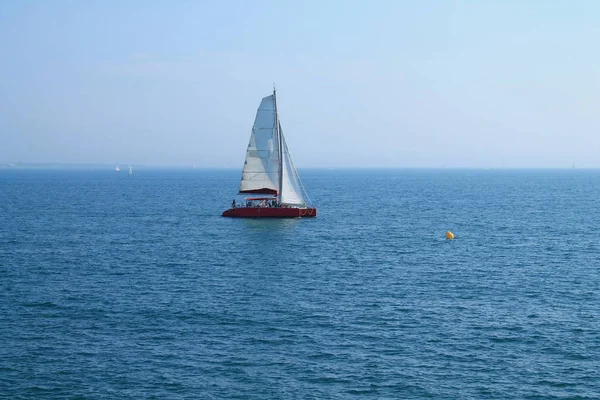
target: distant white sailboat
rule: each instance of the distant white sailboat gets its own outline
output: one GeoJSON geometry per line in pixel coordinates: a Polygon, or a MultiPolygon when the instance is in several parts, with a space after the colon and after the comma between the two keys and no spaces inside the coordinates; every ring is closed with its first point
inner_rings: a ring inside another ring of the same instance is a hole
{"type": "Polygon", "coordinates": [[[129,170],[128,172],[130,176],[133,176],[134,174],[132,168],[131,164],[130,166],[129,164],[129,170]]]}
{"type": "Polygon", "coordinates": [[[120,172],[120,167],[118,163],[117,163],[115,168],[115,172],[120,172]]]}

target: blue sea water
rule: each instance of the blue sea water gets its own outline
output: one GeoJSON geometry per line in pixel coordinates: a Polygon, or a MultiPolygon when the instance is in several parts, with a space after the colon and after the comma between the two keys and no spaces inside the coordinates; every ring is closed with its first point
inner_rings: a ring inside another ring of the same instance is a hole
{"type": "Polygon", "coordinates": [[[9,399],[185,399],[337,399],[358,398],[399,399],[600,399],[600,170],[305,170],[300,177],[320,212],[317,219],[269,220],[226,219],[220,216],[236,193],[240,172],[231,170],[141,170],[138,176],[99,170],[0,170],[0,397],[9,399]],[[443,238],[447,229],[455,233],[455,241],[443,238]]]}

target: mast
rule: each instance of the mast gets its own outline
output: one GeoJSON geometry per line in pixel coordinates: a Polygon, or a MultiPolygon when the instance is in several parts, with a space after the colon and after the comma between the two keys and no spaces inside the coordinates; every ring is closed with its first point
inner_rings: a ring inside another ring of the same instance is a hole
{"type": "Polygon", "coordinates": [[[281,203],[283,184],[283,149],[281,137],[281,133],[279,127],[278,111],[277,107],[276,94],[276,90],[274,85],[273,90],[273,95],[275,115],[275,130],[276,134],[279,157],[278,164],[279,162],[279,175],[278,188],[279,186],[278,195],[278,203],[282,204],[281,203]]]}

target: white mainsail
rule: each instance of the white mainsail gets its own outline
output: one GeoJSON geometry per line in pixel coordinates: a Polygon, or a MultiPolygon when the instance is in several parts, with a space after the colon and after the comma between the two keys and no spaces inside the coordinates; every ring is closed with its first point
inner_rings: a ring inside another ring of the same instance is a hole
{"type": "Polygon", "coordinates": [[[242,174],[242,178],[240,186],[240,193],[261,193],[278,194],[279,168],[279,151],[276,139],[275,128],[276,113],[275,108],[274,95],[270,95],[262,99],[261,103],[258,109],[252,130],[242,174]]]}
{"type": "Polygon", "coordinates": [[[247,150],[239,193],[262,193],[278,195],[280,204],[288,205],[305,206],[305,201],[302,195],[302,188],[297,171],[292,160],[291,155],[286,144],[278,117],[275,90],[272,95],[263,98],[257,112],[247,150]]]}

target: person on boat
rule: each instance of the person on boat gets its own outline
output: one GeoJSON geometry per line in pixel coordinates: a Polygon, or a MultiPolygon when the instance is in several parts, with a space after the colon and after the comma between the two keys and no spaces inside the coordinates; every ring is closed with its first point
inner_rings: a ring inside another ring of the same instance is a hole
{"type": "Polygon", "coordinates": [[[233,199],[231,208],[234,209],[236,208],[236,201],[237,200],[233,199]]]}

